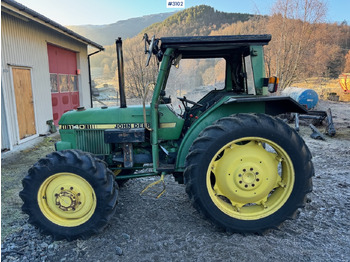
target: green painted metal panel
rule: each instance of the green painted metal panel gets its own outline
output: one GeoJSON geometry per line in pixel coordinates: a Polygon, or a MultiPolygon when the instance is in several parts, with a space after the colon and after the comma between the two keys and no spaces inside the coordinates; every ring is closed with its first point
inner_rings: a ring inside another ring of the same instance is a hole
{"type": "Polygon", "coordinates": [[[228,90],[228,91],[233,89],[232,82],[233,84],[232,77],[232,71],[231,64],[225,59],[226,64],[225,73],[225,89],[228,90]]]}
{"type": "MultiPolygon", "coordinates": [[[[142,106],[130,106],[126,108],[113,107],[105,108],[95,108],[78,111],[77,110],[66,112],[61,118],[59,122],[60,127],[64,125],[93,125],[124,124],[139,123],[143,123],[143,110],[142,106]]],[[[147,121],[149,121],[149,107],[146,107],[147,121]]]]}
{"type": "MultiPolygon", "coordinates": [[[[59,122],[61,134],[68,134],[65,130],[86,129],[97,129],[120,128],[144,128],[143,110],[143,106],[130,106],[126,108],[112,107],[104,109],[98,108],[89,109],[82,111],[71,111],[64,114],[59,122]]],[[[158,107],[159,115],[159,123],[158,127],[159,131],[159,139],[170,140],[179,139],[184,122],[184,120],[173,111],[170,106],[162,104],[158,107]]],[[[150,119],[150,107],[146,105],[146,116],[147,124],[149,127],[150,119]]]]}
{"type": "Polygon", "coordinates": [[[256,93],[259,95],[267,95],[267,87],[263,87],[263,78],[267,77],[266,76],[265,73],[265,67],[263,50],[263,46],[250,46],[251,61],[252,63],[256,93]]]}
{"type": "Polygon", "coordinates": [[[60,141],[56,143],[56,147],[57,151],[59,151],[69,149],[76,149],[77,147],[76,145],[75,130],[60,130],[61,141],[60,141]]]}
{"type": "Polygon", "coordinates": [[[167,78],[169,75],[171,60],[175,49],[170,48],[169,47],[165,52],[162,61],[157,79],[157,82],[153,94],[151,104],[151,139],[152,151],[153,167],[153,171],[156,172],[159,164],[159,148],[158,144],[159,136],[158,132],[159,112],[159,99],[161,90],[165,88],[167,78]]]}
{"type": "Polygon", "coordinates": [[[217,104],[200,116],[198,120],[194,122],[184,137],[180,146],[177,158],[176,167],[176,171],[180,172],[184,170],[185,166],[185,160],[193,141],[197,138],[201,131],[212,124],[217,120],[223,117],[226,117],[238,113],[265,113],[265,102],[240,103],[230,104],[224,104],[233,96],[226,96],[220,100],[217,104]]]}
{"type": "Polygon", "coordinates": [[[168,106],[160,105],[159,108],[159,117],[158,136],[158,140],[175,140],[179,139],[181,134],[184,123],[184,119],[179,116],[168,106]]]}
{"type": "MultiPolygon", "coordinates": [[[[78,148],[82,150],[98,154],[110,154],[110,146],[103,141],[103,130],[113,128],[120,128],[124,129],[133,128],[144,128],[143,110],[143,106],[130,106],[126,108],[112,107],[103,109],[101,108],[96,108],[79,111],[71,111],[64,114],[59,122],[61,138],[62,142],[57,143],[57,149],[61,150],[73,148],[78,148]]],[[[159,121],[158,130],[158,139],[165,140],[174,140],[179,139],[185,121],[180,117],[167,105],[161,104],[158,108],[159,121]]],[[[150,126],[150,107],[146,105],[146,114],[147,126],[150,126]]]]}
{"type": "MultiPolygon", "coordinates": [[[[58,141],[56,144],[56,150],[59,151],[70,149],[74,148],[73,147],[71,142],[58,141]]],[[[69,139],[68,137],[67,139],[69,139]]]]}

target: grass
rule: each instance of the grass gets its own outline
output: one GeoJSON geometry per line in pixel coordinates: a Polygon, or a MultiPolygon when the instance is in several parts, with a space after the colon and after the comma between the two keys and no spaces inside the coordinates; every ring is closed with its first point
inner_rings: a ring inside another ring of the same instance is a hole
{"type": "Polygon", "coordinates": [[[318,78],[310,78],[293,84],[293,86],[309,89],[314,89],[321,99],[327,100],[328,97],[330,93],[335,93],[337,97],[338,95],[339,97],[339,101],[345,102],[349,102],[350,100],[350,93],[345,93],[341,87],[338,79],[318,78]]]}
{"type": "Polygon", "coordinates": [[[26,222],[27,216],[21,211],[22,201],[19,196],[19,193],[22,189],[22,180],[26,175],[28,169],[41,158],[54,150],[54,144],[59,138],[58,134],[51,137],[40,138],[41,141],[31,147],[15,153],[7,158],[2,160],[1,173],[1,241],[3,242],[7,236],[13,233],[18,232],[22,229],[22,227],[26,222]]]}

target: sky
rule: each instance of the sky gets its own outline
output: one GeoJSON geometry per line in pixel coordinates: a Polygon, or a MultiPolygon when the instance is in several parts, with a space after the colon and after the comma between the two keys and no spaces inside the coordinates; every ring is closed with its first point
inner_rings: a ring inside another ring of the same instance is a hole
{"type": "MultiPolygon", "coordinates": [[[[168,12],[179,11],[184,9],[179,9],[167,8],[167,0],[99,0],[15,0],[18,2],[34,10],[56,22],[62,25],[84,25],[89,24],[98,25],[114,23],[121,20],[153,14],[168,12]]],[[[276,0],[184,0],[186,8],[203,4],[211,6],[219,11],[258,14],[265,15],[270,13],[271,7],[276,0]]],[[[324,0],[328,7],[327,22],[341,22],[345,20],[350,24],[350,0],[324,0]]]]}

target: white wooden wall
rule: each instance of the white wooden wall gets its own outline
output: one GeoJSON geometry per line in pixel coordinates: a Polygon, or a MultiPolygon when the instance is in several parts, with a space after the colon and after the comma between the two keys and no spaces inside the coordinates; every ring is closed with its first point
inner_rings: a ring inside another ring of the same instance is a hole
{"type": "MultiPolygon", "coordinates": [[[[31,69],[34,108],[37,132],[36,136],[40,134],[44,134],[49,130],[46,121],[52,119],[52,112],[49,69],[47,47],[47,42],[73,51],[77,53],[77,68],[80,69],[79,83],[80,101],[80,106],[90,107],[90,94],[88,78],[87,45],[64,35],[43,25],[29,19],[1,12],[1,74],[2,91],[4,106],[5,112],[1,112],[5,116],[1,118],[6,121],[8,138],[4,137],[2,141],[8,140],[11,147],[19,143],[24,142],[19,140],[15,101],[12,78],[12,67],[22,67],[31,69]]],[[[2,132],[2,136],[7,134],[2,132]]]]}

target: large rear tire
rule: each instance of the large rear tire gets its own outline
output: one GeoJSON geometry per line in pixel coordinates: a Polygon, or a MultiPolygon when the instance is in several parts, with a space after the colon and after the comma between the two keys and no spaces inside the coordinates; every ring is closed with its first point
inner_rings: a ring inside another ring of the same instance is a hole
{"type": "Polygon", "coordinates": [[[301,137],[292,129],[282,121],[263,114],[238,114],[233,116],[220,119],[212,125],[203,130],[191,147],[186,160],[185,178],[186,190],[194,206],[198,210],[220,228],[230,232],[255,233],[261,233],[268,229],[277,228],[284,220],[295,218],[298,208],[303,207],[306,201],[306,194],[312,191],[312,183],[311,178],[314,173],[311,154],[301,137]]]}
{"type": "Polygon", "coordinates": [[[115,213],[118,196],[118,187],[114,179],[113,173],[107,168],[105,163],[87,153],[77,150],[65,150],[67,151],[54,152],[39,160],[33,167],[29,169],[28,174],[22,181],[23,189],[20,193],[20,196],[24,202],[22,210],[29,215],[29,222],[39,228],[42,233],[51,234],[56,240],[63,239],[72,240],[78,238],[86,238],[93,234],[100,232],[115,213]]]}

